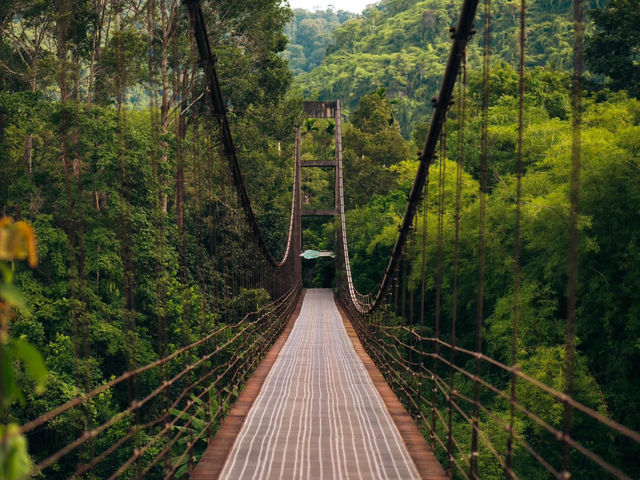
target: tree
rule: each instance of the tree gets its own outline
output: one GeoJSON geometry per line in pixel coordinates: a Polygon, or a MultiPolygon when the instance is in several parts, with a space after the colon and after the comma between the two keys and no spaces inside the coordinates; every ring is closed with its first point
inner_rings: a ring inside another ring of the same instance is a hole
{"type": "Polygon", "coordinates": [[[358,107],[351,116],[351,124],[346,127],[344,133],[345,199],[346,207],[362,206],[370,200],[373,194],[386,194],[393,185],[393,176],[388,168],[406,159],[408,155],[408,149],[393,115],[390,103],[386,97],[384,89],[378,89],[377,91],[362,97],[358,107]]]}
{"type": "Polygon", "coordinates": [[[640,0],[610,0],[607,4],[590,12],[595,24],[596,33],[587,38],[586,59],[587,65],[593,72],[608,76],[608,81],[604,84],[615,90],[628,90],[630,94],[636,98],[640,96],[640,0]]]}
{"type": "Polygon", "coordinates": [[[309,11],[301,9],[293,9],[294,17],[285,28],[285,32],[289,39],[289,44],[284,54],[289,62],[289,67],[296,75],[308,72],[321,63],[332,37],[332,33],[343,23],[352,18],[356,17],[356,14],[340,10],[336,11],[330,7],[326,10],[309,11]]]}

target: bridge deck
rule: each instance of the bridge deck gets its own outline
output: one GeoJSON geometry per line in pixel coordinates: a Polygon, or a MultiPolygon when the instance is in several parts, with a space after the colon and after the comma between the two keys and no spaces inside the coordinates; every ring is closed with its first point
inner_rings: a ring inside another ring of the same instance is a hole
{"type": "MultiPolygon", "coordinates": [[[[348,333],[330,290],[312,289],[307,291],[300,314],[247,415],[219,476],[223,479],[279,479],[283,478],[328,479],[435,479],[445,478],[440,466],[406,413],[386,386],[386,391],[380,389],[381,377],[358,343],[352,331],[348,333]],[[404,441],[415,442],[411,455],[404,441]],[[366,367],[361,358],[368,360],[366,367]]],[[[218,474],[206,475],[207,468],[204,464],[212,455],[206,455],[192,478],[215,478],[218,474]]]]}

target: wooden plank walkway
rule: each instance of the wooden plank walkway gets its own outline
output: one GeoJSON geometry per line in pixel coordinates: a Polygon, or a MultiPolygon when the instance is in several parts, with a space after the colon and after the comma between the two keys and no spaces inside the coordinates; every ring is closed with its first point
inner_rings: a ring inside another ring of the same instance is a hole
{"type": "Polygon", "coordinates": [[[222,427],[191,477],[195,480],[208,479],[354,479],[442,479],[446,476],[412,421],[362,348],[349,323],[344,323],[330,290],[310,289],[306,293],[300,313],[283,346],[274,346],[279,352],[275,361],[262,363],[274,363],[261,387],[249,384],[243,395],[249,388],[260,391],[253,402],[245,398],[240,412],[230,421],[236,426],[230,430],[222,427]],[[238,432],[230,452],[229,446],[234,430],[238,432]],[[242,428],[237,424],[243,418],[242,428]]]}

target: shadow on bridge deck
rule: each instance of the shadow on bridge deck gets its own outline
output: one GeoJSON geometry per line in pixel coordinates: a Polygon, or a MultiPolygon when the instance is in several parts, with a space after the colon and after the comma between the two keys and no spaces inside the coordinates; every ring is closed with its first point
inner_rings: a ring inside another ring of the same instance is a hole
{"type": "Polygon", "coordinates": [[[284,333],[274,346],[251,379],[222,425],[191,477],[195,480],[209,479],[277,479],[281,478],[332,479],[442,479],[447,478],[412,419],[402,406],[362,347],[350,323],[335,303],[331,289],[310,289],[305,292],[284,333]]]}

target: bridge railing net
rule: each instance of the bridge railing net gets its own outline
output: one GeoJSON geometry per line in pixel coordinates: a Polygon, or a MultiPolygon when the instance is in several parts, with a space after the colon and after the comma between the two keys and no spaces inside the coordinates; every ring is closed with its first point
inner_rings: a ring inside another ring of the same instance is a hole
{"type": "Polygon", "coordinates": [[[32,473],[49,474],[50,470],[67,477],[89,474],[102,478],[114,478],[133,475],[137,478],[172,478],[190,471],[236,399],[241,388],[270,347],[281,334],[295,306],[300,287],[298,283],[281,297],[232,322],[224,322],[201,339],[151,363],[127,372],[91,391],[83,394],[24,425],[21,430],[31,437],[51,435],[59,424],[78,421],[99,408],[105,397],[131,396],[132,400],[123,409],[101,419],[74,439],[57,440],[56,444],[65,446],[47,453],[46,458],[38,459],[32,473]],[[118,467],[114,469],[113,456],[118,459],[118,467]]]}
{"type": "MultiPolygon", "coordinates": [[[[123,337],[127,371],[96,382],[90,378],[92,337],[85,302],[73,297],[85,312],[75,317],[73,335],[77,388],[60,396],[72,399],[43,413],[40,404],[28,409],[15,408],[23,422],[19,432],[29,439],[29,455],[33,463],[30,475],[40,478],[181,478],[192,470],[254,369],[285,328],[301,292],[300,223],[298,188],[293,188],[286,246],[281,261],[273,257],[254,213],[240,167],[199,2],[186,2],[188,6],[171,12],[190,21],[171,20],[192,44],[195,58],[188,58],[178,80],[184,81],[181,99],[173,112],[178,131],[176,171],[173,175],[161,174],[169,149],[160,132],[159,111],[152,92],[149,101],[152,141],[149,161],[153,166],[151,179],[131,173],[127,143],[132,113],[128,112],[125,89],[151,85],[150,92],[160,90],[152,80],[142,86],[123,83],[117,106],[120,173],[103,181],[118,194],[114,203],[120,208],[123,311],[125,315],[123,337]],[[136,309],[142,296],[152,294],[136,285],[136,273],[149,267],[132,252],[132,232],[149,227],[154,233],[148,261],[155,264],[155,285],[144,287],[155,293],[157,318],[151,319],[136,309]],[[179,282],[169,285],[167,269],[172,268],[167,244],[177,237],[176,259],[179,282]],[[135,225],[135,215],[145,208],[153,211],[153,225],[135,225]],[[175,211],[167,206],[167,191],[179,192],[175,211]],[[132,191],[150,188],[149,198],[132,198],[132,191]],[[157,349],[142,343],[141,337],[157,339],[157,349]],[[205,107],[201,99],[207,96],[211,107],[205,107]]],[[[69,178],[68,187],[78,200],[76,210],[98,217],[107,205],[83,209],[87,194],[81,190],[89,180],[69,178]]],[[[76,226],[91,221],[70,210],[70,235],[76,226]]],[[[133,13],[116,9],[123,18],[161,7],[150,1],[142,10],[133,13]]],[[[81,112],[69,101],[68,114],[82,116],[81,112]]],[[[294,186],[299,180],[298,168],[292,167],[294,186]]],[[[76,133],[81,139],[86,134],[80,129],[76,133]]],[[[76,229],[77,238],[83,239],[81,231],[76,229]]]]}
{"type": "Polygon", "coordinates": [[[456,27],[451,29],[453,42],[439,97],[433,101],[434,112],[398,238],[379,290],[368,297],[359,293],[353,284],[348,249],[346,220],[343,207],[340,212],[337,276],[338,298],[347,312],[363,345],[414,419],[450,476],[454,478],[637,478],[640,472],[636,459],[640,451],[640,434],[608,417],[601,403],[585,396],[584,376],[578,381],[575,348],[577,265],[577,211],[579,202],[582,54],[582,0],[575,0],[575,34],[572,103],[572,165],[568,235],[568,306],[565,346],[548,349],[545,368],[518,356],[518,321],[522,315],[519,294],[522,282],[520,264],[521,181],[522,177],[525,28],[526,2],[520,2],[518,145],[514,160],[517,164],[517,188],[514,201],[514,253],[509,261],[513,267],[513,288],[512,325],[504,332],[507,363],[484,352],[484,284],[493,272],[486,270],[488,188],[487,179],[491,156],[488,139],[491,2],[486,0],[482,6],[482,38],[479,48],[482,53],[480,175],[475,227],[479,239],[473,257],[463,259],[467,271],[473,261],[478,278],[473,292],[465,291],[465,299],[475,310],[475,320],[459,319],[461,295],[457,284],[462,264],[460,239],[462,174],[465,161],[465,124],[467,117],[466,50],[473,35],[478,1],[464,1],[456,27]],[[457,126],[456,151],[447,152],[447,119],[457,126]],[[455,190],[455,212],[445,217],[446,189],[455,190]],[[455,225],[446,245],[444,235],[445,221],[455,225]],[[455,161],[456,174],[447,176],[446,167],[455,161]],[[455,186],[445,185],[448,178],[455,178],[455,186]]]}

